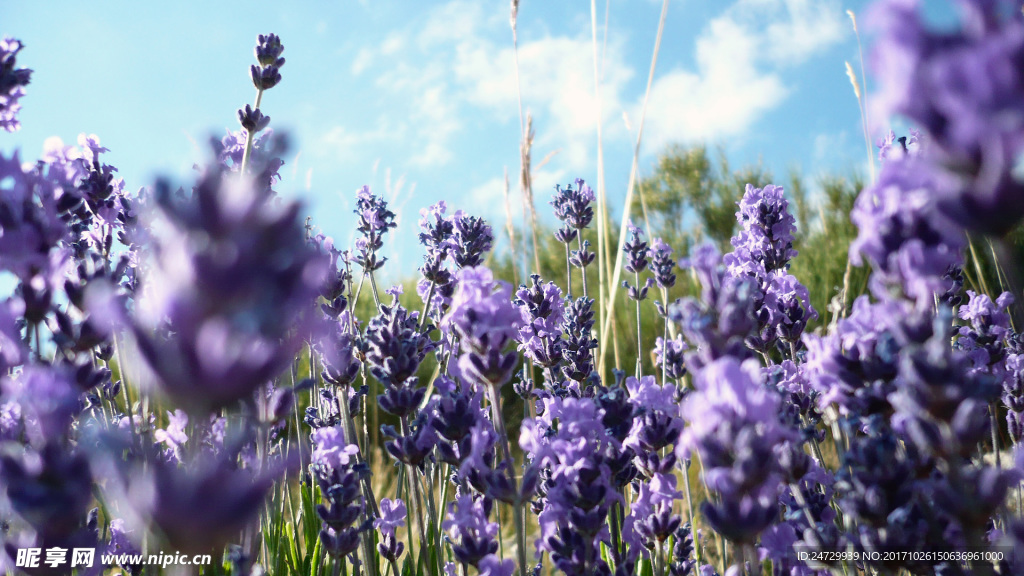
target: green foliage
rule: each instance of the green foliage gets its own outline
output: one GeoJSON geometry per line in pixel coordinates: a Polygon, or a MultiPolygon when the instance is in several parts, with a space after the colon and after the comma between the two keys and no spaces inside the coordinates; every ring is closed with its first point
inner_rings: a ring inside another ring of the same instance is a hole
{"type": "Polygon", "coordinates": [[[686,147],[674,144],[659,156],[653,173],[640,182],[640,191],[631,209],[632,216],[639,221],[643,216],[640,195],[642,194],[652,229],[672,246],[688,245],[691,240],[711,239],[726,251],[736,226],[735,214],[736,203],[742,196],[746,183],[761,187],[772,182],[772,173],[758,163],[733,170],[722,148],[718,150],[717,159],[713,159],[705,145],[686,147]]]}

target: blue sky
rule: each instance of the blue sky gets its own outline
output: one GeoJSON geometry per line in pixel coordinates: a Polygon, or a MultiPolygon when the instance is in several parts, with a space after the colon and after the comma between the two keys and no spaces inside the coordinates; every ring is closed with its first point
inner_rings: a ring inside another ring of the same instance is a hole
{"type": "MultiPolygon", "coordinates": [[[[306,199],[317,225],[344,244],[351,238],[353,192],[364,183],[392,198],[402,217],[396,255],[409,272],[419,258],[410,247],[419,208],[439,200],[492,219],[497,229],[504,226],[503,172],[508,168],[518,213],[519,121],[507,2],[354,0],[314,2],[92,2],[9,0],[4,3],[0,33],[24,40],[19,62],[36,70],[23,103],[21,132],[0,135],[0,151],[21,147],[23,160],[38,157],[46,137],[57,136],[72,144],[80,132],[97,133],[130,189],[150,184],[158,173],[187,182],[192,164],[207,159],[209,137],[237,127],[235,110],[255,98],[248,72],[257,33],[277,32],[285,44],[283,82],[264,96],[263,107],[277,130],[288,130],[294,144],[279,191],[306,199]]],[[[781,179],[794,167],[809,175],[864,167],[866,156],[857,106],[843,64],[848,60],[859,69],[856,40],[845,11],[863,12],[866,2],[847,0],[672,0],[645,124],[640,169],[649,172],[658,152],[671,142],[721,144],[735,165],[761,160],[781,179]]],[[[534,175],[534,187],[544,215],[552,185],[579,177],[596,183],[596,120],[589,2],[522,1],[519,17],[520,66],[524,108],[535,116],[534,163],[554,154],[534,175]]],[[[662,2],[650,0],[612,0],[609,6],[606,46],[602,50],[601,116],[605,140],[606,182],[613,207],[621,206],[662,2]]],[[[604,37],[605,2],[598,1],[599,34],[604,37]]]]}

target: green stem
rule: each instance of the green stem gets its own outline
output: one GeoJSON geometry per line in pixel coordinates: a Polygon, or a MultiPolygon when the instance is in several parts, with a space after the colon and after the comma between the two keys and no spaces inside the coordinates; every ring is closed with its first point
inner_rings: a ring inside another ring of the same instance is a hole
{"type": "MultiPolygon", "coordinates": [[[[522,498],[518,494],[518,488],[513,476],[512,482],[517,493],[516,501],[513,505],[514,519],[517,536],[517,552],[520,568],[520,576],[527,576],[527,567],[525,537],[525,522],[522,498]]],[[[498,433],[504,455],[510,466],[514,466],[503,416],[500,405],[500,397],[497,386],[491,385],[487,387],[490,398],[494,421],[498,429],[498,433]]]]}

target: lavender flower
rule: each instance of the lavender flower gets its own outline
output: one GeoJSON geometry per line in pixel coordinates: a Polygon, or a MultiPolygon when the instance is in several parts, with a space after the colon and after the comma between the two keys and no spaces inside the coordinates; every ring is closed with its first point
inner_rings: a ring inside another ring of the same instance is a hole
{"type": "Polygon", "coordinates": [[[448,241],[452,257],[458,268],[467,268],[476,267],[483,263],[483,256],[491,250],[493,243],[493,235],[491,227],[481,218],[468,215],[461,211],[457,211],[453,216],[454,229],[448,241]]]}
{"type": "Polygon", "coordinates": [[[701,506],[704,516],[714,529],[733,542],[751,544],[759,533],[773,521],[777,512],[777,495],[782,477],[774,462],[773,446],[794,436],[778,420],[779,398],[759,384],[759,368],[754,364],[742,365],[732,358],[725,357],[705,366],[698,375],[695,383],[696,391],[685,398],[682,407],[682,416],[689,424],[684,430],[677,449],[680,458],[689,457],[694,451],[699,454],[704,470],[704,480],[709,488],[721,495],[717,502],[706,502],[701,506]]]}
{"type": "Polygon", "coordinates": [[[243,109],[239,109],[237,113],[239,119],[239,123],[246,132],[253,135],[265,129],[270,124],[270,117],[263,115],[259,108],[253,109],[247,103],[243,109]]]}
{"type": "Polygon", "coordinates": [[[548,470],[548,479],[544,484],[543,508],[539,517],[541,536],[537,541],[538,557],[542,550],[549,552],[556,566],[568,575],[608,569],[596,548],[599,542],[609,542],[610,537],[604,522],[611,504],[618,500],[610,470],[602,455],[616,448],[616,441],[607,435],[597,404],[591,399],[548,398],[544,400],[543,416],[524,422],[521,429],[520,446],[528,452],[533,463],[548,470]]]}
{"type": "Polygon", "coordinates": [[[389,305],[381,305],[379,314],[369,321],[363,340],[363,348],[369,371],[386,389],[378,398],[381,408],[390,413],[402,418],[416,411],[425,393],[425,388],[418,387],[419,380],[415,375],[427,353],[433,349],[434,343],[425,332],[421,332],[417,312],[409,312],[395,300],[389,305]]]}
{"type": "Polygon", "coordinates": [[[316,512],[323,523],[320,538],[327,553],[336,558],[343,558],[353,553],[358,546],[360,533],[369,528],[368,524],[355,526],[355,522],[364,511],[360,480],[369,473],[365,465],[358,462],[358,446],[347,444],[341,429],[337,427],[316,429],[312,436],[315,447],[310,468],[320,488],[325,504],[317,506],[316,512]]]}
{"type": "Polygon", "coordinates": [[[439,251],[446,252],[450,249],[449,241],[454,231],[454,217],[445,216],[447,205],[444,201],[440,201],[430,207],[421,209],[419,224],[420,230],[419,237],[420,243],[424,245],[430,253],[439,251]]]}
{"type": "Polygon", "coordinates": [[[642,240],[644,234],[642,230],[630,223],[628,227],[628,232],[629,236],[627,240],[623,245],[623,249],[626,256],[626,262],[624,266],[627,271],[636,274],[638,274],[646,270],[648,263],[648,244],[642,240]]]}
{"type": "Polygon", "coordinates": [[[404,544],[397,539],[396,530],[405,525],[407,514],[407,509],[403,501],[399,499],[393,501],[388,498],[383,498],[380,503],[380,516],[373,521],[373,526],[380,531],[381,539],[377,546],[377,550],[383,557],[391,562],[395,562],[400,557],[404,550],[404,544]]]}
{"type": "Polygon", "coordinates": [[[479,391],[474,394],[465,389],[456,389],[454,383],[445,378],[440,383],[452,388],[432,397],[427,409],[431,419],[431,426],[442,440],[437,445],[439,457],[442,461],[458,467],[471,451],[471,431],[487,418],[481,407],[483,392],[479,391]]]}
{"type": "Polygon", "coordinates": [[[250,69],[252,80],[257,90],[262,91],[272,88],[278,84],[281,80],[280,68],[285,64],[285,59],[281,55],[284,49],[279,37],[273,33],[265,35],[260,34],[254,51],[259,65],[252,65],[250,69]]]}
{"type": "Polygon", "coordinates": [[[676,281],[676,275],[672,272],[677,263],[672,258],[672,248],[659,238],[655,238],[651,246],[648,251],[648,255],[651,260],[651,268],[656,282],[659,287],[667,289],[673,287],[676,281]]]}
{"type": "Polygon", "coordinates": [[[745,358],[750,354],[745,342],[757,329],[756,307],[760,294],[756,281],[749,277],[735,277],[728,274],[717,248],[709,243],[694,249],[692,256],[681,262],[681,267],[692,268],[701,283],[701,294],[700,299],[690,297],[678,300],[668,307],[669,318],[679,324],[682,333],[693,348],[686,360],[691,370],[696,370],[717,359],[726,356],[745,358]]]}
{"type": "Polygon", "coordinates": [[[732,244],[736,249],[735,253],[725,258],[726,264],[730,266],[730,270],[742,266],[742,262],[755,262],[761,266],[765,274],[788,267],[788,262],[798,254],[793,248],[793,235],[795,231],[795,218],[789,213],[788,202],[784,197],[782,187],[771,185],[759,189],[748,183],[743,197],[738,204],[739,209],[735,215],[742,229],[732,239],[732,244]]]}
{"type": "Polygon", "coordinates": [[[562,350],[563,362],[561,366],[562,373],[566,378],[581,383],[586,381],[595,373],[593,350],[598,347],[598,341],[593,335],[593,328],[595,321],[593,308],[594,300],[585,297],[569,301],[563,312],[564,322],[562,328],[565,335],[562,350]]]}
{"type": "Polygon", "coordinates": [[[532,286],[521,285],[516,294],[515,305],[519,308],[522,318],[518,336],[519,348],[525,356],[544,369],[556,368],[561,362],[564,345],[562,339],[562,324],[564,320],[564,303],[562,291],[554,282],[542,283],[538,274],[531,275],[532,286]]]}
{"type": "Polygon", "coordinates": [[[405,426],[407,433],[401,434],[391,426],[385,425],[381,427],[382,434],[390,440],[385,443],[385,450],[397,461],[413,467],[422,468],[438,442],[438,437],[432,426],[428,415],[420,413],[405,426]]]}
{"type": "Polygon", "coordinates": [[[16,57],[23,45],[20,41],[9,37],[4,37],[0,42],[0,127],[9,132],[14,132],[21,128],[17,116],[21,106],[19,100],[25,93],[24,86],[29,85],[32,70],[24,68],[17,68],[16,57]]]}
{"type": "Polygon", "coordinates": [[[680,337],[666,340],[661,337],[657,338],[653,352],[655,364],[659,371],[664,367],[666,377],[670,380],[678,380],[684,377],[687,372],[685,361],[685,353],[689,348],[685,341],[680,337]]]}
{"type": "Polygon", "coordinates": [[[654,376],[646,376],[639,379],[631,377],[626,380],[626,387],[630,394],[630,401],[634,406],[634,419],[629,434],[622,444],[634,451],[638,468],[648,477],[652,478],[660,474],[670,474],[676,463],[676,456],[671,451],[662,456],[662,451],[676,443],[683,428],[683,422],[678,416],[679,409],[675,398],[676,392],[674,386],[660,386],[654,376]]]}
{"type": "Polygon", "coordinates": [[[386,261],[386,258],[378,259],[377,254],[383,245],[382,237],[388,230],[397,226],[394,220],[395,214],[387,208],[387,203],[384,199],[372,194],[368,186],[363,186],[358,192],[355,213],[358,217],[357,230],[361,233],[361,237],[356,241],[357,254],[354,260],[367,272],[373,272],[381,268],[386,261]]]}
{"type": "Polygon", "coordinates": [[[492,504],[485,498],[476,499],[468,495],[461,495],[449,504],[447,516],[441,526],[447,533],[447,538],[451,544],[452,554],[460,562],[477,568],[483,558],[498,551],[498,543],[496,539],[499,524],[487,521],[492,504]]]}
{"type": "Polygon", "coordinates": [[[503,282],[495,281],[490,270],[483,267],[461,269],[457,274],[458,287],[448,313],[441,322],[441,329],[459,336],[460,347],[463,353],[457,364],[467,380],[478,385],[500,386],[509,380],[516,361],[515,353],[504,354],[503,350],[516,334],[521,322],[521,313],[513,307],[510,296],[511,287],[503,282]]]}
{"type": "Polygon", "coordinates": [[[673,503],[677,500],[682,498],[682,493],[678,491],[676,477],[672,474],[657,473],[653,476],[649,482],[641,485],[639,493],[630,510],[631,515],[635,520],[635,528],[642,540],[646,548],[653,549],[656,543],[663,543],[676,533],[681,524],[681,519],[678,515],[673,513],[673,503]]]}
{"type": "Polygon", "coordinates": [[[555,215],[565,225],[556,232],[557,239],[562,243],[567,244],[577,237],[580,232],[588,227],[594,216],[594,211],[591,205],[595,198],[593,191],[582,179],[575,179],[575,188],[570,184],[563,190],[559,184],[555,186],[555,196],[551,203],[555,210],[555,215]]]}

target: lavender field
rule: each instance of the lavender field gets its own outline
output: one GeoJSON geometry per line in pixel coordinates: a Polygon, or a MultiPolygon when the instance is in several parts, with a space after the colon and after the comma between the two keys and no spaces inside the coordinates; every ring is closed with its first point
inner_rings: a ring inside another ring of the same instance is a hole
{"type": "MultiPolygon", "coordinates": [[[[533,159],[534,130],[519,95],[519,167],[505,180],[503,220],[459,204],[460,195],[407,207],[370,185],[351,192],[352,242],[322,232],[335,216],[296,199],[294,142],[272,122],[274,95],[291,80],[283,37],[259,33],[249,74],[256,96],[237,110],[238,124],[214,139],[189,177],[125,183],[98,135],[82,134],[72,146],[50,139],[42,155],[0,142],[0,573],[15,575],[684,576],[1024,575],[1024,170],[1024,5],[1018,0],[953,0],[950,22],[940,26],[924,15],[923,0],[876,0],[848,21],[858,40],[868,33],[861,60],[846,64],[850,107],[858,106],[865,170],[824,177],[809,191],[799,173],[781,181],[762,165],[736,167],[701,143],[666,147],[649,173],[640,166],[645,118],[669,4],[664,0],[641,115],[631,121],[632,162],[626,187],[607,185],[603,165],[546,190],[533,185],[533,175],[559,155],[533,159]]],[[[1,29],[0,129],[18,132],[35,87],[18,30],[1,29]]],[[[519,81],[519,1],[512,0],[509,37],[519,81]]],[[[593,52],[599,55],[598,5],[592,2],[593,52]]],[[[596,157],[605,157],[599,124],[596,157]]]]}

